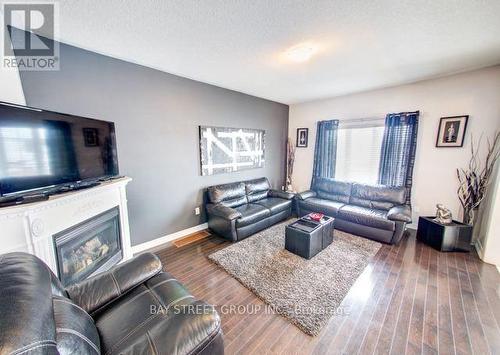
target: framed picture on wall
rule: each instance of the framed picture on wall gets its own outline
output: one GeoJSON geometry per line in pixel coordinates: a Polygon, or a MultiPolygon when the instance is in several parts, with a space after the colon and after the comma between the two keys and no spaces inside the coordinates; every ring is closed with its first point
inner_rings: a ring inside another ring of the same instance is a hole
{"type": "Polygon", "coordinates": [[[215,127],[213,126],[199,126],[201,172],[202,176],[234,172],[248,169],[261,168],[265,166],[265,130],[248,128],[215,127]]]}
{"type": "Polygon", "coordinates": [[[468,120],[469,116],[465,115],[461,116],[441,117],[439,127],[436,143],[436,147],[462,147],[465,135],[468,120]]]}
{"type": "Polygon", "coordinates": [[[297,128],[296,147],[299,148],[304,148],[308,146],[308,128],[297,128]]]}

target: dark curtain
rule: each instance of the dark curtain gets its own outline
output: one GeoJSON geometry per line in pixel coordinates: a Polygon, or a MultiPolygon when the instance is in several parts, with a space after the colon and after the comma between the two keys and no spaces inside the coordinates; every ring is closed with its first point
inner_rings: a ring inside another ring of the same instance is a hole
{"type": "Polygon", "coordinates": [[[412,176],[416,152],[419,112],[413,112],[393,113],[386,115],[385,130],[382,145],[379,169],[379,184],[391,186],[405,186],[407,190],[406,196],[408,205],[410,204],[411,198],[412,176]]]}
{"type": "Polygon", "coordinates": [[[317,124],[317,128],[314,159],[313,172],[313,180],[318,177],[331,178],[335,178],[335,170],[336,158],[337,144],[338,120],[330,120],[326,121],[319,121],[317,124]]]}

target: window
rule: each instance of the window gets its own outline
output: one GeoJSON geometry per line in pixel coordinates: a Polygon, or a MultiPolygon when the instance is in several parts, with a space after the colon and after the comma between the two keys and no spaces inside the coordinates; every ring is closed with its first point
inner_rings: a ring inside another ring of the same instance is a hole
{"type": "Polygon", "coordinates": [[[338,134],[335,177],[337,180],[348,181],[370,184],[376,184],[378,181],[378,174],[382,142],[385,128],[383,119],[378,119],[374,120],[366,120],[360,121],[356,120],[340,122],[338,134]]]}

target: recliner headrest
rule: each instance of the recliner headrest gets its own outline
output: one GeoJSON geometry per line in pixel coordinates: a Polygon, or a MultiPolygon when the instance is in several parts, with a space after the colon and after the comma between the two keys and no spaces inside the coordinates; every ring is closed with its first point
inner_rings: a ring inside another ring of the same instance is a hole
{"type": "Polygon", "coordinates": [[[8,253],[0,256],[0,312],[2,319],[0,326],[0,353],[11,353],[17,351],[28,351],[32,349],[39,349],[46,350],[46,353],[56,353],[56,337],[52,298],[52,287],[51,272],[43,262],[33,255],[25,253],[8,253]]]}

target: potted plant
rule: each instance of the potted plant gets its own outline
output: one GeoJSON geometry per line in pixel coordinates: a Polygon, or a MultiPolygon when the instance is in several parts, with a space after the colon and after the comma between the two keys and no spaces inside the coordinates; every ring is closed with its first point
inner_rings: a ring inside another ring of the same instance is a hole
{"type": "Polygon", "coordinates": [[[475,221],[475,216],[478,209],[485,196],[485,195],[495,163],[500,155],[500,132],[496,132],[492,141],[487,138],[487,154],[483,165],[478,155],[481,144],[481,137],[478,142],[476,147],[474,142],[471,138],[471,157],[467,168],[457,169],[457,174],[459,182],[459,187],[457,192],[463,211],[463,222],[467,224],[473,225],[475,221]]]}

